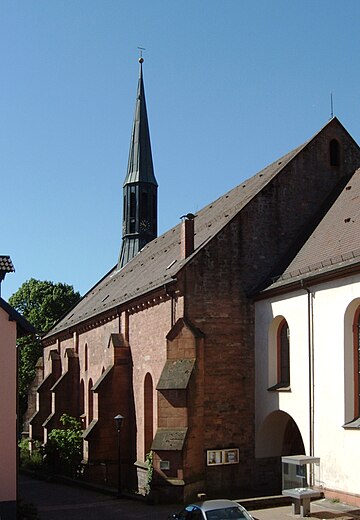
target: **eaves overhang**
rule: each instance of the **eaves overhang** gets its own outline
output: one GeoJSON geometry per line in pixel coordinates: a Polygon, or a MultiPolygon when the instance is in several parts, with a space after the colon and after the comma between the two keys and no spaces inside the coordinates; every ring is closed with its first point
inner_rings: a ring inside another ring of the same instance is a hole
{"type": "Polygon", "coordinates": [[[267,299],[271,297],[299,290],[323,283],[351,276],[360,273],[360,251],[354,252],[354,256],[350,259],[344,259],[335,263],[331,263],[332,260],[324,261],[322,266],[317,269],[311,269],[311,266],[303,269],[301,273],[292,276],[280,277],[271,285],[262,291],[252,296],[253,301],[257,301],[267,299]]]}
{"type": "Polygon", "coordinates": [[[188,429],[187,426],[183,428],[158,428],[152,443],[151,449],[157,451],[182,451],[184,446],[188,429]]]}
{"type": "MultiPolygon", "coordinates": [[[[168,297],[170,297],[172,286],[176,285],[177,281],[176,277],[172,277],[171,279],[154,288],[149,291],[142,293],[127,300],[119,302],[101,312],[95,312],[91,315],[77,321],[71,322],[65,327],[58,330],[55,328],[49,331],[42,339],[42,344],[45,346],[52,344],[58,339],[70,338],[74,332],[83,332],[97,327],[116,318],[125,310],[132,310],[144,308],[154,302],[159,297],[164,294],[168,297]]],[[[67,319],[71,320],[71,316],[67,319]]]]}
{"type": "MultiPolygon", "coordinates": [[[[180,280],[185,269],[224,229],[240,215],[242,210],[270,184],[313,140],[317,134],[308,141],[272,163],[250,178],[246,180],[199,211],[196,216],[194,251],[186,259],[180,256],[181,227],[180,223],[146,245],[127,265],[120,269],[115,267],[92,288],[76,305],[74,309],[70,312],[51,329],[44,338],[45,341],[58,335],[77,330],[84,326],[92,325],[102,319],[106,319],[114,312],[119,312],[126,309],[137,301],[141,302],[150,296],[162,290],[163,286],[171,283],[176,279],[180,280]]],[[[325,126],[332,124],[331,120],[325,126]]]]}

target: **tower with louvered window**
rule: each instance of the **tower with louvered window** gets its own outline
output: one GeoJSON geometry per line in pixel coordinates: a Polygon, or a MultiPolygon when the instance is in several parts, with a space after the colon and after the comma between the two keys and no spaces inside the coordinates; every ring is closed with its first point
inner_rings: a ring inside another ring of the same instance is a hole
{"type": "Polygon", "coordinates": [[[122,244],[118,262],[119,269],[125,265],[149,242],[157,237],[157,189],[158,185],[154,174],[149,130],[142,70],[143,58],[139,59],[140,66],[134,120],[129,153],[127,172],[123,187],[123,231],[122,244]]]}

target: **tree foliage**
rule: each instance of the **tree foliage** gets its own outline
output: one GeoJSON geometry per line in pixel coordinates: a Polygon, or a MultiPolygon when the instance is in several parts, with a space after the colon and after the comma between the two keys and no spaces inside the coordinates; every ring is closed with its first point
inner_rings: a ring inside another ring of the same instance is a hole
{"type": "Polygon", "coordinates": [[[74,291],[72,286],[62,283],[56,283],[48,281],[41,281],[32,278],[24,283],[9,299],[10,305],[23,315],[37,330],[38,335],[35,339],[28,336],[18,339],[19,355],[19,375],[18,379],[20,402],[20,416],[25,412],[27,405],[27,392],[30,384],[34,378],[36,362],[42,353],[42,349],[40,340],[40,336],[49,331],[52,326],[74,305],[79,301],[80,297],[79,293],[74,291]]]}
{"type": "Polygon", "coordinates": [[[62,283],[55,283],[48,281],[41,281],[32,278],[23,284],[9,299],[9,303],[33,325],[39,334],[47,333],[53,325],[80,299],[79,293],[74,291],[72,286],[62,283]]]}
{"type": "Polygon", "coordinates": [[[17,343],[19,350],[18,382],[18,390],[20,398],[20,411],[21,415],[26,411],[27,393],[29,387],[35,376],[35,369],[37,361],[42,354],[42,347],[39,339],[33,339],[27,336],[18,339],[17,343]]]}
{"type": "Polygon", "coordinates": [[[45,446],[44,461],[56,470],[75,477],[82,459],[82,428],[81,424],[77,419],[64,413],[60,418],[63,428],[52,429],[48,437],[48,441],[45,446]]]}

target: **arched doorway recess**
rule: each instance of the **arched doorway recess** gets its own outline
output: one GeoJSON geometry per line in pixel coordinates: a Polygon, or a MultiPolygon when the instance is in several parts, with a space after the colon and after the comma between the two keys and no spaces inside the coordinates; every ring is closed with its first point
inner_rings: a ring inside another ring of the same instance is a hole
{"type": "Polygon", "coordinates": [[[260,493],[267,494],[281,494],[281,457],[287,455],[296,455],[305,454],[305,449],[302,437],[299,429],[295,421],[290,415],[283,411],[277,410],[269,414],[263,422],[258,432],[256,439],[256,456],[257,478],[260,493]]]}

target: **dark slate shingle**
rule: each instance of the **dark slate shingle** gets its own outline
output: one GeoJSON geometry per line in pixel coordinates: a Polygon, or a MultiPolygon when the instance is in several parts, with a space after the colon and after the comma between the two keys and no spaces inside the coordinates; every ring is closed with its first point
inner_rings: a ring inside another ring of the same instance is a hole
{"type": "Polygon", "coordinates": [[[277,281],[270,287],[278,286],[307,274],[312,275],[317,272],[333,270],[340,266],[360,262],[360,168],[353,175],[340,195],[311,235],[277,281]]]}
{"type": "Polygon", "coordinates": [[[14,272],[15,270],[10,257],[11,256],[5,255],[1,256],[0,257],[0,271],[8,273],[10,272],[14,272]]]}
{"type": "Polygon", "coordinates": [[[181,223],[149,243],[127,264],[119,270],[116,266],[83,297],[73,310],[49,331],[45,338],[76,325],[107,311],[172,281],[180,270],[223,228],[275,177],[282,171],[312,139],[278,159],[255,175],[220,197],[197,213],[195,221],[195,252],[186,259],[181,258],[180,249],[181,223]]]}

